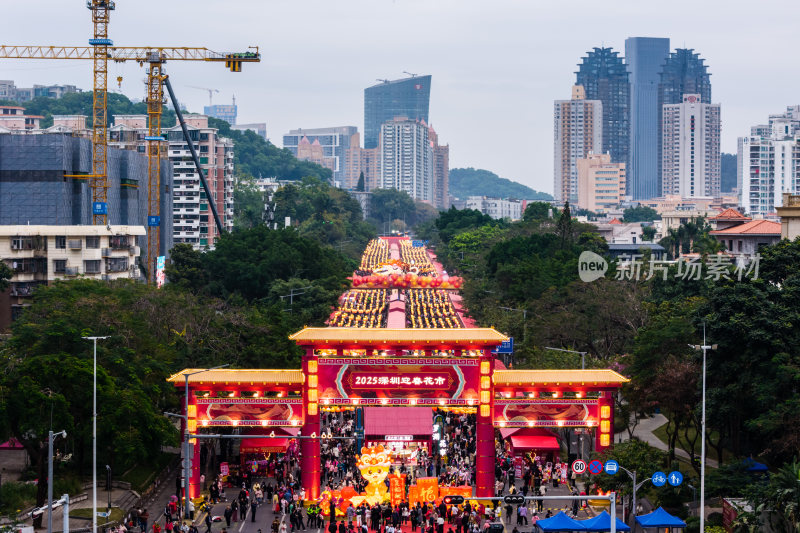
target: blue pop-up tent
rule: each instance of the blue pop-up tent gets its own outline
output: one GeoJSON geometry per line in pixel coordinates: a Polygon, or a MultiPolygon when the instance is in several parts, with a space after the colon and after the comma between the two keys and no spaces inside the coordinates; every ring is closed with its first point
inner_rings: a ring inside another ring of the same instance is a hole
{"type": "Polygon", "coordinates": [[[747,458],[743,460],[743,463],[746,467],[747,472],[756,473],[767,472],[768,468],[765,464],[758,462],[751,458],[747,458]]]}
{"type": "MultiPolygon", "coordinates": [[[[602,513],[592,518],[578,521],[582,523],[586,531],[597,532],[605,532],[611,530],[611,518],[609,513],[605,509],[602,513]]],[[[616,531],[630,531],[631,528],[617,517],[616,522],[616,531]]]]}
{"type": "Polygon", "coordinates": [[[536,522],[536,526],[545,532],[561,532],[586,531],[584,524],[567,516],[562,510],[551,518],[541,519],[536,522]]]}
{"type": "Polygon", "coordinates": [[[645,515],[637,516],[636,520],[639,525],[644,528],[685,528],[686,524],[683,520],[666,512],[661,506],[654,511],[645,515]]]}

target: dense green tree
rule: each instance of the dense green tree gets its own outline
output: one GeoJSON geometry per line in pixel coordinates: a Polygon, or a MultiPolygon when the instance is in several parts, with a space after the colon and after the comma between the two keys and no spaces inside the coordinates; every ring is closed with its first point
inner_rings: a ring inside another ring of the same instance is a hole
{"type": "Polygon", "coordinates": [[[344,252],[353,259],[357,259],[366,244],[375,234],[375,227],[364,221],[360,204],[350,193],[314,178],[306,178],[300,182],[282,187],[276,192],[273,198],[276,205],[275,219],[280,227],[288,216],[292,224],[302,236],[311,238],[323,245],[331,245],[344,252]]]}
{"type": "Polygon", "coordinates": [[[506,222],[493,219],[491,216],[482,214],[479,210],[459,210],[452,206],[449,210],[441,212],[435,223],[440,238],[446,245],[458,233],[467,230],[475,229],[487,225],[494,225],[502,227],[507,226],[506,222]]]}
{"type": "Polygon", "coordinates": [[[408,224],[415,224],[416,207],[414,201],[406,192],[394,189],[373,189],[371,192],[371,218],[380,224],[379,229],[383,232],[383,224],[387,224],[394,220],[399,219],[404,221],[408,224]]]}
{"type": "Polygon", "coordinates": [[[359,177],[356,188],[356,191],[362,192],[366,190],[365,187],[365,176],[363,171],[361,171],[359,175],[359,177]]]}
{"type": "Polygon", "coordinates": [[[640,222],[649,222],[660,219],[660,216],[655,209],[645,206],[638,206],[636,207],[626,208],[623,212],[623,218],[625,223],[640,222]]]}
{"type": "Polygon", "coordinates": [[[417,200],[416,199],[415,206],[413,224],[416,226],[433,220],[437,218],[439,213],[439,210],[427,203],[417,200]]]}
{"type": "Polygon", "coordinates": [[[234,229],[250,228],[264,223],[264,207],[265,201],[264,194],[256,185],[254,179],[247,177],[238,177],[234,185],[234,229]]]}
{"type": "Polygon", "coordinates": [[[170,252],[170,259],[165,268],[165,273],[171,285],[184,289],[188,289],[196,292],[205,288],[208,283],[208,275],[204,267],[203,256],[202,252],[195,250],[191,244],[183,243],[177,243],[170,252]]]}
{"type": "Polygon", "coordinates": [[[203,260],[210,280],[208,285],[210,294],[225,297],[236,294],[250,301],[269,297],[272,285],[276,280],[303,279],[330,290],[340,290],[344,288],[347,275],[353,271],[355,265],[333,249],[322,246],[313,240],[302,236],[295,229],[273,230],[260,226],[247,231],[223,235],[213,251],[207,253],[203,260]]]}
{"type": "Polygon", "coordinates": [[[650,226],[642,226],[642,240],[645,241],[652,242],[656,234],[656,230],[654,226],[648,225],[650,226]]]}
{"type": "Polygon", "coordinates": [[[552,207],[550,203],[538,201],[540,202],[532,202],[528,204],[523,214],[523,221],[539,221],[549,219],[554,207],[552,207]]]}
{"type": "Polygon", "coordinates": [[[449,170],[449,193],[455,197],[465,199],[470,196],[483,196],[505,198],[514,198],[532,200],[541,200],[548,201],[553,199],[551,195],[543,192],[536,191],[517,182],[500,177],[488,170],[469,168],[455,168],[449,170]]]}
{"type": "Polygon", "coordinates": [[[625,353],[630,347],[638,331],[645,325],[647,316],[642,301],[646,288],[635,282],[623,282],[602,278],[590,283],[575,280],[562,288],[551,288],[530,306],[531,325],[528,334],[533,335],[536,345],[562,347],[587,352],[587,361],[591,364],[596,360],[607,366],[618,354],[625,353]]]}
{"type": "Polygon", "coordinates": [[[569,202],[566,202],[564,208],[560,214],[557,222],[556,231],[560,239],[562,249],[569,245],[572,238],[572,217],[570,209],[569,202]]]}
{"type": "Polygon", "coordinates": [[[9,284],[9,280],[13,277],[13,272],[9,266],[4,262],[0,260],[0,293],[4,292],[8,288],[9,284]]]}

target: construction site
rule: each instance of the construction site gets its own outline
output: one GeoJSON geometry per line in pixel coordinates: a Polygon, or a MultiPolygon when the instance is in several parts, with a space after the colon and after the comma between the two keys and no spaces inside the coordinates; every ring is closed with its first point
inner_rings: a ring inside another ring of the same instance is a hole
{"type": "Polygon", "coordinates": [[[109,0],[86,1],[94,32],[87,36],[89,46],[0,45],[1,64],[32,64],[38,60],[81,61],[91,70],[93,83],[91,115],[52,115],[52,125],[42,126],[45,117],[26,113],[24,106],[0,105],[0,225],[16,226],[18,234],[10,235],[8,256],[0,257],[15,273],[10,293],[0,297],[0,323],[18,314],[32,290],[30,283],[45,283],[56,279],[79,275],[102,278],[119,277],[119,264],[109,268],[107,261],[96,269],[92,258],[59,259],[58,266],[47,261],[28,271],[19,249],[13,245],[13,238],[35,239],[39,252],[61,248],[61,240],[84,232],[68,227],[99,226],[113,236],[125,228],[141,227],[141,231],[126,230],[137,254],[127,262],[124,276],[153,283],[162,278],[164,261],[175,243],[186,243],[199,250],[213,248],[217,239],[233,227],[234,142],[221,136],[204,115],[187,115],[184,119],[165,67],[168,62],[181,61],[221,63],[231,73],[240,72],[243,64],[261,61],[257,46],[237,52],[217,52],[201,47],[165,47],[152,44],[118,47],[110,37],[111,21],[117,4],[109,0]],[[144,68],[146,76],[142,94],[147,114],[109,116],[108,107],[109,64],[121,64],[132,62],[144,68]],[[161,123],[165,111],[171,108],[178,119],[173,123],[161,123]],[[34,279],[21,279],[22,274],[35,274],[34,279]],[[51,226],[64,227],[63,231],[54,231],[51,226]]]}

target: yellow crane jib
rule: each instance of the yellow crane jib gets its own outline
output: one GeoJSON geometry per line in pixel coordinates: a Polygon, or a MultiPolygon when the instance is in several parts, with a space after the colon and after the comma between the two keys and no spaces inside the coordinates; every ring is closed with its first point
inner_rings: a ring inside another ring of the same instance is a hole
{"type": "MultiPolygon", "coordinates": [[[[130,47],[108,46],[106,58],[111,61],[118,62],[134,61],[142,65],[149,62],[174,60],[189,61],[225,62],[228,68],[234,67],[233,63],[238,63],[239,71],[242,63],[260,62],[261,58],[258,47],[250,47],[252,51],[234,53],[230,52],[216,52],[204,47],[130,47]]],[[[46,46],[0,45],[0,59],[45,59],[68,60],[93,60],[94,47],[66,47],[46,46]]]]}
{"type": "Polygon", "coordinates": [[[93,61],[94,69],[93,113],[93,173],[74,176],[89,180],[92,191],[92,211],[94,224],[104,224],[107,219],[107,195],[108,185],[106,167],[107,135],[107,61],[120,63],[132,61],[142,66],[148,65],[147,78],[148,133],[146,137],[148,161],[148,205],[147,220],[148,256],[147,260],[148,278],[154,282],[155,261],[160,240],[160,161],[165,152],[165,141],[161,132],[161,116],[164,94],[163,88],[165,76],[162,65],[168,61],[198,61],[223,63],[231,72],[241,72],[242,64],[260,62],[261,56],[258,46],[250,46],[246,52],[216,52],[204,47],[115,46],[108,36],[109,11],[114,9],[114,2],[109,0],[88,0],[87,5],[92,11],[94,34],[87,47],[30,46],[22,45],[0,45],[0,59],[84,60],[93,61]]]}

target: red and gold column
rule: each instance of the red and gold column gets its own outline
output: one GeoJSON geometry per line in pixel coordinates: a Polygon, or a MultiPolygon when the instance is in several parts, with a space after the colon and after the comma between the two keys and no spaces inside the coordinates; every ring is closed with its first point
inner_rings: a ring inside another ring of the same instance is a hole
{"type": "Polygon", "coordinates": [[[598,401],[598,424],[595,441],[595,449],[601,452],[613,444],[613,432],[614,428],[613,417],[613,400],[612,393],[608,391],[603,391],[598,401]]]}
{"type": "Polygon", "coordinates": [[[492,416],[494,396],[492,378],[493,357],[487,349],[480,359],[480,389],[478,401],[476,436],[476,496],[481,497],[489,497],[494,496],[495,439],[492,416]]]}
{"type": "MultiPolygon", "coordinates": [[[[201,494],[202,488],[200,481],[201,470],[200,463],[200,442],[193,438],[188,440],[192,446],[193,450],[191,471],[188,486],[188,494],[191,499],[197,497],[201,494]]],[[[187,417],[186,422],[188,425],[188,434],[196,434],[197,428],[197,407],[195,393],[190,388],[187,417]]]]}
{"type": "Polygon", "coordinates": [[[304,404],[304,422],[301,435],[308,438],[301,439],[301,481],[306,494],[306,499],[315,500],[320,497],[320,441],[318,437],[320,433],[320,420],[318,400],[318,362],[313,353],[313,348],[309,348],[303,359],[303,371],[305,379],[303,392],[304,404]]]}

